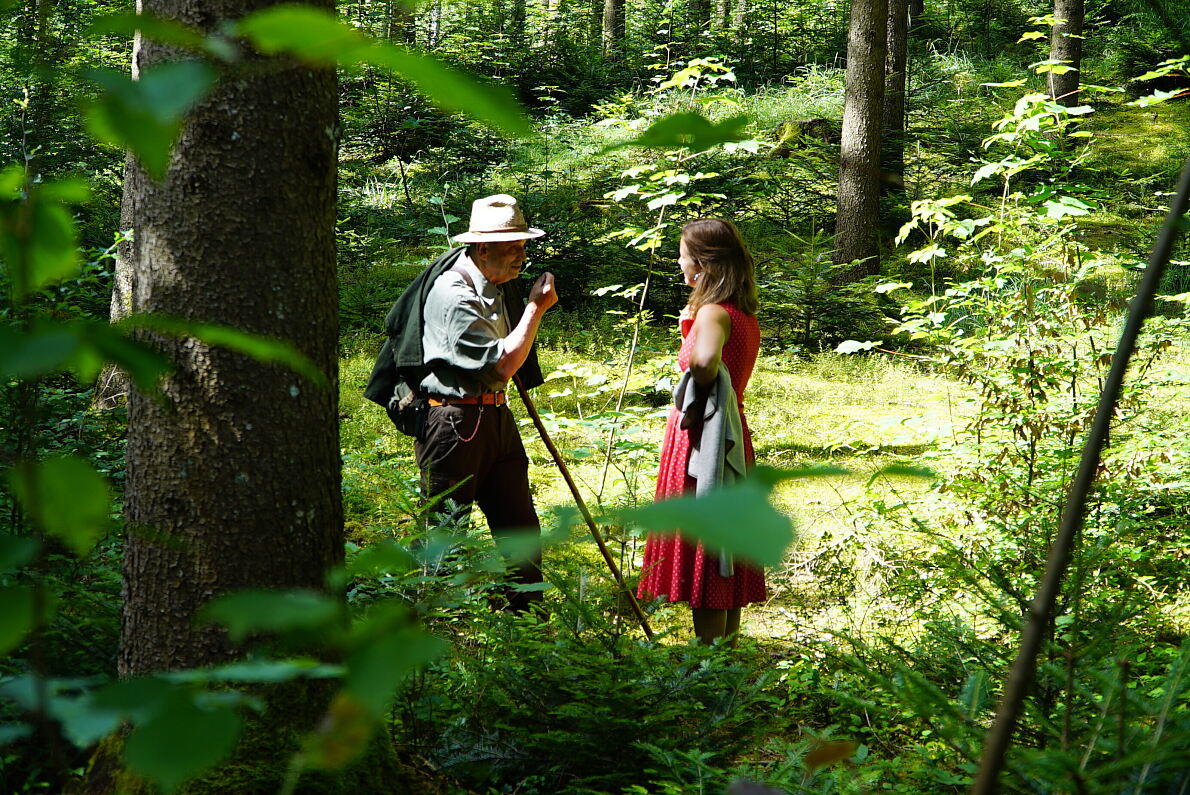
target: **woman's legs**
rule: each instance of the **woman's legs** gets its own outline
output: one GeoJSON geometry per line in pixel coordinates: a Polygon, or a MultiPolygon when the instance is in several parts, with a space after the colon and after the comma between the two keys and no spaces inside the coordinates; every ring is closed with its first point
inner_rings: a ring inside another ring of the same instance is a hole
{"type": "Polygon", "coordinates": [[[729,638],[729,644],[732,648],[736,645],[741,623],[741,608],[733,608],[726,611],[725,628],[725,636],[729,638]]]}
{"type": "Polygon", "coordinates": [[[708,646],[716,639],[721,638],[725,635],[728,610],[721,609],[700,608],[692,608],[693,621],[695,633],[701,643],[708,646]]]}
{"type": "Polygon", "coordinates": [[[693,621],[695,633],[701,643],[708,646],[715,640],[721,638],[730,638],[729,645],[734,646],[740,628],[741,614],[740,608],[724,609],[698,608],[692,608],[693,621]]]}

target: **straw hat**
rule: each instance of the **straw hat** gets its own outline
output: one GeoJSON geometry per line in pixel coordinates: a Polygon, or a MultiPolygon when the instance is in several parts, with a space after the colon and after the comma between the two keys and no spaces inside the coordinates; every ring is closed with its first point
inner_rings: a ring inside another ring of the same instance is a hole
{"type": "Polygon", "coordinates": [[[510,241],[514,240],[531,239],[543,236],[545,231],[528,226],[515,198],[506,194],[498,194],[473,201],[468,232],[455,236],[454,241],[461,243],[510,241]]]}

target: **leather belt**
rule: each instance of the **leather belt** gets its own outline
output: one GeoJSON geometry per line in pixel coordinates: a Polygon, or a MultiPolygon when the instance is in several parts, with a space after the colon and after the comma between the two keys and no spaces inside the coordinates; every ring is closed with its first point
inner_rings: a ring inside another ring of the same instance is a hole
{"type": "Polygon", "coordinates": [[[483,405],[500,406],[507,403],[506,392],[485,393],[475,396],[458,397],[442,396],[428,396],[427,399],[430,406],[438,407],[448,405],[483,405]]]}

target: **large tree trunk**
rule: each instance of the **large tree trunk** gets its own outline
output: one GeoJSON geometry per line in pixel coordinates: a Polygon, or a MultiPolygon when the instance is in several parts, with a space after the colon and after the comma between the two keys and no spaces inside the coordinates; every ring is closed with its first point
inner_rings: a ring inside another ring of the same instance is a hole
{"type": "Polygon", "coordinates": [[[841,264],[859,260],[864,261],[842,274],[841,280],[849,281],[879,272],[878,223],[880,175],[880,132],[883,110],[888,0],[853,0],[851,5],[845,103],[842,134],[834,261],[841,264]]]}
{"type": "Polygon", "coordinates": [[[906,82],[908,17],[907,0],[888,0],[888,16],[886,40],[887,52],[886,61],[883,124],[881,149],[882,155],[882,192],[899,191],[904,188],[904,158],[906,119],[906,82]]]}
{"type": "Polygon", "coordinates": [[[1049,78],[1050,95],[1058,102],[1070,107],[1080,104],[1078,93],[1080,80],[1082,45],[1082,34],[1084,22],[1084,0],[1054,0],[1054,13],[1055,21],[1051,41],[1050,59],[1064,61],[1071,70],[1062,74],[1050,73],[1049,78]]]}
{"type": "Polygon", "coordinates": [[[621,49],[625,32],[625,0],[604,0],[603,5],[602,30],[602,49],[605,57],[610,57],[618,53],[621,49]]]}
{"type": "MultiPolygon", "coordinates": [[[[315,386],[291,371],[193,340],[155,339],[177,369],[163,381],[164,402],[133,391],[130,396],[125,515],[127,524],[120,671],[122,676],[215,663],[234,654],[222,632],[195,625],[195,612],[213,596],[243,588],[322,588],[325,572],[343,556],[336,388],[337,300],[335,269],[336,84],[334,70],[278,60],[265,69],[249,56],[189,115],[165,179],[158,183],[132,164],[135,241],[132,252],[135,309],[227,325],[290,342],[328,376],[330,386],[315,386]]],[[[266,0],[145,0],[145,11],[214,32],[223,22],[269,4],[266,0]]],[[[143,68],[171,56],[162,45],[146,42],[140,55],[143,68]]],[[[319,0],[319,6],[333,11],[331,0],[319,0]]]]}

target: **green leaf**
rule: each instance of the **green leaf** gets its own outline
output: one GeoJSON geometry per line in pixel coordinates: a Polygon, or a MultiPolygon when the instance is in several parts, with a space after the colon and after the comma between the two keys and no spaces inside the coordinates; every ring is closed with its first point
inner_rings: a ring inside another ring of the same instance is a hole
{"type": "Polygon", "coordinates": [[[35,539],[6,533],[0,533],[0,574],[5,574],[13,572],[31,562],[36,556],[40,547],[35,539]]]}
{"type": "Polygon", "coordinates": [[[413,671],[440,656],[446,648],[446,642],[415,627],[406,627],[401,629],[373,635],[348,658],[345,690],[367,709],[375,719],[383,718],[398,685],[413,671]]]}
{"type": "Polygon", "coordinates": [[[263,659],[231,663],[213,668],[162,674],[167,681],[205,683],[215,682],[270,683],[291,681],[297,679],[320,679],[341,677],[345,670],[342,666],[318,663],[318,661],[297,659],[275,660],[263,659]]]}
{"type": "Polygon", "coordinates": [[[259,362],[280,364],[304,376],[317,385],[326,385],[328,380],[311,361],[287,342],[242,331],[231,327],[156,314],[136,314],[119,323],[120,327],[130,329],[143,329],[180,337],[193,337],[204,343],[225,348],[251,357],[259,362]]]}
{"type": "Polygon", "coordinates": [[[685,147],[696,153],[727,142],[743,140],[747,136],[744,130],[749,118],[742,114],[724,120],[716,125],[700,114],[692,112],[670,114],[652,124],[636,138],[608,148],[613,149],[628,146],[637,146],[653,148],[666,148],[685,147]]]}
{"type": "Polygon", "coordinates": [[[179,692],[171,696],[160,713],[148,721],[137,726],[130,735],[125,746],[125,759],[134,771],[156,782],[168,792],[172,792],[186,780],[202,772],[224,759],[233,748],[240,731],[241,721],[234,709],[223,706],[200,708],[188,694],[179,692]]]}
{"type": "Polygon", "coordinates": [[[1049,219],[1058,220],[1068,217],[1084,216],[1094,209],[1092,205],[1070,196],[1062,196],[1055,200],[1048,200],[1044,202],[1044,216],[1049,219]]]}
{"type": "Polygon", "coordinates": [[[1044,39],[1046,38],[1046,33],[1039,31],[1028,31],[1023,33],[1016,43],[1020,43],[1026,41],[1044,39]]]}
{"type": "Polygon", "coordinates": [[[60,327],[49,331],[23,334],[10,327],[0,327],[0,376],[21,380],[28,380],[59,370],[75,352],[79,344],[78,336],[73,329],[60,327]]]}
{"type": "Polygon", "coordinates": [[[48,285],[77,274],[81,261],[78,250],[77,235],[72,215],[63,202],[78,195],[71,184],[57,189],[54,183],[27,185],[25,171],[17,167],[5,171],[0,185],[0,200],[9,199],[0,204],[0,259],[6,260],[14,298],[19,299],[48,285]],[[22,199],[21,191],[28,191],[22,199]]]}
{"type": "Polygon", "coordinates": [[[760,565],[777,566],[793,538],[792,523],[788,516],[774,509],[768,499],[770,487],[755,477],[719,488],[703,496],[685,496],[660,501],[645,507],[624,512],[620,518],[625,522],[658,532],[680,530],[683,536],[698,539],[712,549],[722,549],[760,565]]]}
{"type": "Polygon", "coordinates": [[[101,17],[90,24],[87,30],[87,35],[119,35],[130,38],[138,31],[144,36],[155,41],[197,51],[205,51],[207,43],[205,37],[196,29],[173,20],[166,20],[149,13],[129,11],[101,17]]]}
{"type": "Polygon", "coordinates": [[[103,361],[114,363],[126,372],[141,391],[147,393],[155,391],[162,376],[171,369],[171,363],[161,354],[147,345],[131,337],[129,333],[120,328],[107,323],[97,322],[86,326],[86,342],[103,361]]]}
{"type": "Polygon", "coordinates": [[[418,562],[405,548],[391,540],[382,540],[363,549],[348,560],[346,567],[349,574],[356,577],[374,577],[388,573],[406,573],[419,567],[418,562]]]}
{"type": "Polygon", "coordinates": [[[76,456],[63,455],[46,459],[38,464],[17,466],[10,475],[14,491],[22,505],[44,532],[57,537],[79,556],[86,555],[110,525],[111,495],[107,481],[84,460],[76,456]]]}
{"type": "Polygon", "coordinates": [[[29,736],[33,734],[33,727],[29,725],[18,723],[5,723],[0,725],[0,747],[7,745],[29,736]]]}
{"type": "Polygon", "coordinates": [[[977,169],[972,178],[971,185],[980,181],[996,174],[1004,167],[1004,163],[1000,162],[987,163],[977,169]]]}
{"type": "Polygon", "coordinates": [[[137,724],[144,723],[155,717],[164,709],[176,688],[160,678],[152,677],[144,677],[115,682],[106,686],[94,693],[94,706],[98,709],[114,712],[137,724]]]}
{"type": "Polygon", "coordinates": [[[102,90],[99,99],[88,108],[86,116],[88,128],[98,139],[132,151],[152,177],[159,180],[165,176],[173,143],[181,129],[183,115],[211,89],[217,78],[214,68],[202,61],[192,60],[165,63],[143,71],[137,81],[112,69],[95,69],[87,73],[102,90]]]}
{"type": "Polygon", "coordinates": [[[985,87],[998,88],[1016,88],[1025,87],[1027,80],[1023,78],[1017,80],[995,83],[997,82],[981,83],[980,85],[985,87]]]}
{"type": "Polygon", "coordinates": [[[903,289],[908,289],[913,286],[913,282],[888,282],[877,285],[873,289],[875,293],[882,294],[890,293],[896,290],[903,289]]]}
{"type": "Polygon", "coordinates": [[[0,587],[0,656],[5,655],[18,646],[35,625],[34,614],[33,595],[31,589],[23,586],[0,587]]]}
{"type": "Polygon", "coordinates": [[[202,620],[223,625],[232,641],[237,643],[253,633],[283,633],[318,629],[332,625],[341,617],[341,604],[337,599],[320,592],[298,589],[287,591],[246,590],[218,597],[207,604],[199,613],[202,620]]]}
{"type": "Polygon", "coordinates": [[[884,466],[873,473],[867,482],[869,486],[880,477],[905,477],[932,480],[937,479],[937,474],[927,467],[904,463],[895,463],[884,466]]]}
{"type": "Polygon", "coordinates": [[[871,350],[881,344],[882,340],[861,342],[856,340],[845,340],[837,345],[835,352],[841,354],[848,354],[871,350]]]}
{"type": "Polygon", "coordinates": [[[78,748],[87,748],[118,729],[123,719],[118,711],[96,704],[94,693],[85,693],[79,696],[66,697],[58,696],[50,699],[50,715],[61,724],[63,734],[78,748]]]}
{"type": "Polygon", "coordinates": [[[260,51],[269,54],[285,52],[309,61],[352,67],[365,64],[391,69],[409,81],[436,104],[448,110],[465,113],[513,136],[526,136],[533,132],[511,92],[503,86],[486,84],[431,57],[366,37],[328,12],[302,5],[276,5],[250,14],[239,21],[235,30],[251,40],[260,51]]]}

